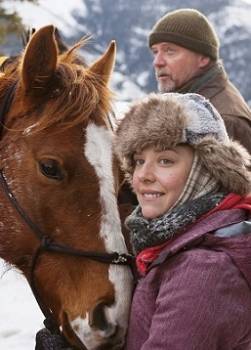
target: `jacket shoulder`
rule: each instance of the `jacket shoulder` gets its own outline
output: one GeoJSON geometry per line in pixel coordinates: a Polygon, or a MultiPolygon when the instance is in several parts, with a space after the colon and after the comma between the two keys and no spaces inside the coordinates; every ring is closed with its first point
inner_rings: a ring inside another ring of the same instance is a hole
{"type": "MultiPolygon", "coordinates": [[[[188,273],[193,274],[197,271],[202,270],[206,271],[208,274],[211,271],[221,274],[222,271],[225,271],[227,265],[231,266],[232,264],[231,260],[225,252],[217,251],[201,246],[189,248],[184,247],[183,250],[178,253],[165,262],[163,266],[160,265],[160,269],[167,270],[168,268],[169,272],[173,269],[176,273],[180,268],[181,274],[183,269],[186,269],[188,273]]],[[[233,270],[235,271],[235,267],[233,270]]]]}
{"type": "Polygon", "coordinates": [[[210,100],[210,101],[219,112],[224,120],[228,134],[234,140],[239,142],[251,153],[251,110],[238,90],[228,79],[224,80],[223,79],[214,83],[212,82],[210,86],[206,86],[199,92],[204,96],[210,100]]]}
{"type": "Polygon", "coordinates": [[[234,264],[229,256],[225,252],[212,250],[205,247],[194,247],[187,249],[185,248],[173,256],[167,259],[162,263],[152,268],[145,277],[149,284],[156,289],[160,289],[167,284],[169,287],[174,286],[173,290],[175,290],[178,285],[183,285],[191,294],[197,293],[197,289],[201,291],[203,290],[207,291],[207,288],[214,288],[214,286],[222,286],[224,283],[230,287],[229,281],[236,280],[240,280],[246,287],[246,283],[237,267],[234,264]]]}
{"type": "Polygon", "coordinates": [[[238,89],[227,77],[220,77],[210,82],[201,89],[199,93],[209,99],[222,116],[224,118],[225,115],[238,117],[243,118],[251,122],[251,110],[238,89]]]}

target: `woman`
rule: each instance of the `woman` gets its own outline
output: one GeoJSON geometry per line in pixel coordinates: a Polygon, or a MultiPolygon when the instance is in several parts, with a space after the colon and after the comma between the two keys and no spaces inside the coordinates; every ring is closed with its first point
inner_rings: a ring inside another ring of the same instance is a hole
{"type": "Polygon", "coordinates": [[[248,168],[250,164],[250,155],[241,145],[229,139],[222,118],[212,105],[199,94],[169,94],[163,95],[152,94],[131,107],[118,127],[115,143],[115,150],[122,163],[139,203],[139,205],[126,220],[126,224],[131,232],[131,242],[136,255],[137,266],[140,276],[133,298],[126,350],[244,350],[251,349],[251,224],[248,220],[251,210],[251,177],[248,168]]]}

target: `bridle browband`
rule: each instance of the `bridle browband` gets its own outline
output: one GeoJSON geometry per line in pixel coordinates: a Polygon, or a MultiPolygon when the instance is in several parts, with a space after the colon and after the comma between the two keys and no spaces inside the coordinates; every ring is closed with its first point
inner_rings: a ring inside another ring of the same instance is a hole
{"type": "MultiPolygon", "coordinates": [[[[52,310],[43,302],[36,285],[34,272],[36,268],[38,260],[42,253],[46,252],[67,255],[77,257],[90,259],[101,263],[119,265],[125,265],[130,266],[133,272],[135,271],[134,257],[132,255],[117,252],[107,253],[91,251],[87,251],[76,249],[66,245],[55,242],[35,224],[19,204],[8,184],[2,168],[0,171],[0,184],[7,198],[18,213],[22,220],[32,231],[40,243],[32,257],[32,260],[29,275],[29,283],[35,298],[41,310],[45,317],[44,324],[47,329],[53,334],[62,334],[60,330],[52,310]]],[[[17,84],[16,82],[8,88],[6,93],[0,106],[0,136],[1,138],[4,127],[5,117],[9,110],[14,97],[17,84]]]]}

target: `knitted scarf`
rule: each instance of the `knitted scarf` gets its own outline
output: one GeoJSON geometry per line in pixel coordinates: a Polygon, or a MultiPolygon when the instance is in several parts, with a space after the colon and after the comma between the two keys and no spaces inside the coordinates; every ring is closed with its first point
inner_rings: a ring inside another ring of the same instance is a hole
{"type": "Polygon", "coordinates": [[[205,195],[211,193],[211,194],[219,192],[221,188],[220,184],[216,181],[212,175],[204,168],[195,150],[192,166],[187,180],[184,188],[182,192],[177,200],[174,204],[169,210],[181,205],[188,201],[205,195]]]}
{"type": "Polygon", "coordinates": [[[168,211],[167,213],[160,217],[149,220],[143,217],[140,205],[135,209],[130,216],[128,216],[125,222],[130,231],[130,235],[131,243],[135,253],[137,254],[146,248],[159,245],[172,238],[187,228],[187,226],[193,223],[204,214],[214,208],[227,195],[223,192],[219,192],[214,194],[207,194],[201,197],[189,201],[168,211]]]}

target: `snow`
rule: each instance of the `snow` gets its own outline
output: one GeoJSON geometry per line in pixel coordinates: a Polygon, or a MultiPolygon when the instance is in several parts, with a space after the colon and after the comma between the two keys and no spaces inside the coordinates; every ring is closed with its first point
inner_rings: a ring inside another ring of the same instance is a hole
{"type": "Polygon", "coordinates": [[[35,347],[35,335],[37,331],[43,327],[43,316],[34,298],[27,282],[23,276],[17,271],[13,269],[9,271],[4,263],[0,258],[0,308],[1,312],[0,325],[0,350],[33,350],[35,347]]]}
{"type": "Polygon", "coordinates": [[[86,14],[86,8],[82,0],[74,0],[66,1],[62,2],[62,0],[53,0],[53,7],[51,0],[40,0],[39,5],[27,2],[19,2],[4,0],[2,6],[7,10],[11,12],[16,9],[22,19],[24,24],[28,27],[33,27],[38,28],[45,25],[52,24],[58,27],[59,30],[63,31],[64,35],[73,35],[77,30],[81,30],[80,26],[77,23],[74,18],[74,14],[79,13],[86,14]]]}
{"type": "Polygon", "coordinates": [[[209,18],[216,24],[217,28],[217,32],[222,41],[226,45],[237,39],[242,40],[249,37],[251,32],[250,11],[245,10],[245,7],[239,8],[238,5],[238,1],[233,7],[233,5],[225,7],[225,11],[218,13],[213,13],[215,14],[209,18]],[[240,31],[233,31],[234,28],[242,27],[243,25],[247,29],[240,34],[240,31]],[[230,31],[232,31],[231,35],[225,34],[230,31]]]}
{"type": "MultiPolygon", "coordinates": [[[[87,15],[87,10],[83,0],[78,0],[64,1],[62,6],[62,0],[53,0],[53,6],[51,0],[40,0],[39,5],[24,1],[24,2],[4,0],[1,5],[2,6],[11,13],[15,11],[19,14],[23,22],[27,28],[39,28],[45,25],[53,24],[55,26],[66,36],[72,37],[80,31],[88,35],[88,30],[83,26],[76,22],[74,15],[77,14],[87,15]]],[[[116,91],[120,91],[119,99],[125,101],[129,100],[132,98],[138,98],[143,96],[143,91],[141,91],[139,86],[119,72],[115,72],[111,82],[111,87],[116,91]],[[119,83],[121,85],[118,90],[117,86],[119,83]]],[[[92,62],[95,58],[85,52],[85,56],[88,62],[92,62]]],[[[119,52],[116,59],[119,61],[125,61],[125,57],[120,57],[119,52]]],[[[96,10],[100,7],[99,2],[96,0],[96,10]]],[[[144,78],[143,74],[139,81],[143,82],[144,78]]]]}

